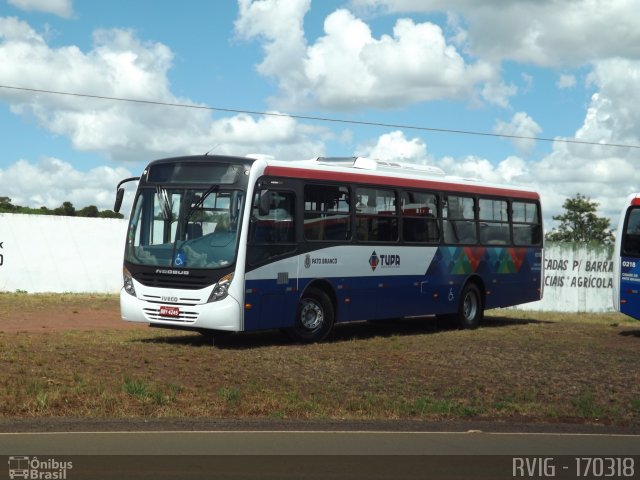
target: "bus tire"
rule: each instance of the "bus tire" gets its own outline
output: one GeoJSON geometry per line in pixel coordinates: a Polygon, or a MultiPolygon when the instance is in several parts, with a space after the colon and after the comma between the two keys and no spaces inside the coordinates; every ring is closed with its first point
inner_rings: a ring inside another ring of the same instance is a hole
{"type": "Polygon", "coordinates": [[[458,327],[464,329],[473,329],[477,328],[482,320],[484,312],[483,309],[483,299],[477,284],[473,282],[468,282],[464,287],[461,294],[458,309],[456,316],[456,322],[458,327]]]}
{"type": "Polygon", "coordinates": [[[297,308],[294,326],[286,331],[294,341],[306,343],[320,342],[326,338],[331,332],[333,328],[335,314],[333,305],[328,295],[322,290],[311,287],[302,295],[297,308]]]}

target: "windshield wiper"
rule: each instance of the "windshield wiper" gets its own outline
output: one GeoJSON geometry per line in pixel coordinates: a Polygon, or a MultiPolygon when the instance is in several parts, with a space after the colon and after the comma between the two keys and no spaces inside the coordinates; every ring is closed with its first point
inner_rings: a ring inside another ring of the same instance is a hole
{"type": "Polygon", "coordinates": [[[218,190],[220,186],[219,184],[214,184],[205,191],[202,195],[195,203],[191,205],[187,213],[184,218],[184,223],[186,224],[190,218],[195,212],[204,202],[209,195],[214,192],[218,190]]]}
{"type": "Polygon", "coordinates": [[[170,221],[172,218],[172,205],[169,197],[166,188],[161,187],[160,185],[156,185],[156,192],[160,206],[163,219],[166,221],[170,221]]]}

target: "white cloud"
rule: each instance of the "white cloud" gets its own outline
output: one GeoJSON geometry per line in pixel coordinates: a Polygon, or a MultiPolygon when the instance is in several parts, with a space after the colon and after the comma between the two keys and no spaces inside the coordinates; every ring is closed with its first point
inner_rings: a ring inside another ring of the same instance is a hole
{"type": "Polygon", "coordinates": [[[620,56],[640,60],[640,30],[636,27],[640,22],[640,11],[636,0],[542,0],[538,1],[524,0],[493,0],[480,2],[476,0],[434,0],[427,2],[420,0],[350,0],[354,7],[386,13],[453,11],[463,15],[468,25],[469,48],[475,55],[492,62],[511,60],[545,66],[586,64],[594,59],[620,56]]]}
{"type": "MultiPolygon", "coordinates": [[[[278,155],[283,158],[309,157],[322,153],[322,138],[328,134],[325,128],[304,126],[288,117],[269,117],[257,119],[244,115],[212,118],[212,112],[205,109],[180,108],[125,102],[0,89],[0,100],[8,101],[13,112],[19,115],[33,115],[42,127],[56,134],[68,137],[75,149],[83,151],[99,151],[116,160],[127,161],[189,153],[203,153],[218,145],[216,151],[243,155],[258,152],[278,155]]],[[[162,43],[141,41],[132,31],[119,29],[95,31],[93,48],[86,53],[74,46],[50,47],[42,36],[26,23],[14,18],[0,18],[0,84],[13,86],[178,104],[196,104],[189,99],[177,97],[171,93],[167,74],[172,66],[173,52],[162,43]]]]}
{"type": "Polygon", "coordinates": [[[427,153],[427,145],[420,138],[407,139],[402,131],[395,131],[382,135],[374,141],[360,145],[356,148],[355,155],[368,157],[380,160],[391,161],[397,161],[420,164],[427,164],[432,163],[432,159],[427,153]]]}
{"type": "Polygon", "coordinates": [[[572,88],[576,86],[576,78],[574,75],[568,74],[561,74],[556,83],[556,86],[560,89],[568,89],[572,88]]]}
{"type": "MultiPolygon", "coordinates": [[[[609,147],[594,145],[563,143],[556,142],[551,154],[531,166],[533,180],[539,184],[551,208],[559,212],[565,198],[572,197],[579,192],[600,203],[600,212],[615,222],[626,196],[630,193],[640,191],[640,171],[637,167],[638,148],[609,147]]],[[[640,101],[640,62],[615,58],[596,62],[588,80],[598,91],[592,98],[587,110],[583,124],[576,132],[575,137],[578,141],[630,145],[640,145],[640,113],[635,107],[640,101]]]]}
{"type": "Polygon", "coordinates": [[[496,170],[503,182],[508,184],[520,182],[528,182],[529,168],[525,161],[517,156],[509,156],[498,164],[496,170]]]}
{"type": "Polygon", "coordinates": [[[8,3],[19,9],[27,11],[36,11],[53,14],[65,18],[69,18],[73,16],[73,9],[72,0],[7,0],[8,3]]]}
{"type": "Polygon", "coordinates": [[[95,205],[101,210],[113,208],[115,188],[118,182],[124,178],[133,176],[126,168],[98,167],[85,172],[77,170],[70,163],[54,158],[48,157],[42,159],[37,163],[31,163],[25,160],[20,160],[5,169],[0,169],[0,185],[2,185],[2,196],[10,197],[14,205],[29,206],[36,209],[42,206],[49,208],[59,207],[64,201],[70,201],[78,209],[91,205],[95,205]]]}
{"type": "MultiPolygon", "coordinates": [[[[294,119],[284,116],[266,116],[257,120],[252,116],[241,114],[233,117],[220,120],[213,123],[208,135],[202,138],[214,139],[219,146],[211,153],[223,153],[231,155],[254,153],[267,153],[284,160],[303,159],[324,155],[324,139],[332,136],[326,128],[310,126],[297,123],[294,119]]],[[[204,143],[192,153],[201,153],[206,150],[204,143]]]]}
{"type": "Polygon", "coordinates": [[[500,183],[500,179],[493,166],[489,160],[472,155],[460,159],[456,159],[448,156],[441,159],[437,162],[437,166],[443,169],[447,174],[468,179],[473,179],[495,183],[500,183]]]}
{"type": "MultiPolygon", "coordinates": [[[[578,138],[598,142],[603,141],[611,143],[640,144],[640,110],[636,107],[640,101],[640,62],[617,58],[594,62],[594,68],[588,77],[588,83],[598,88],[599,92],[593,96],[587,114],[584,125],[577,133],[578,138]]],[[[632,151],[633,156],[637,155],[638,151],[632,151]]]]}
{"type": "Polygon", "coordinates": [[[533,76],[530,75],[525,73],[521,73],[522,80],[524,85],[522,89],[522,93],[528,93],[532,90],[534,81],[533,76]]]}
{"type": "MultiPolygon", "coordinates": [[[[361,153],[385,152],[382,158],[398,157],[412,145],[420,145],[417,155],[409,156],[412,162],[434,164],[449,174],[492,182],[529,186],[540,192],[548,230],[555,224],[550,217],[560,214],[565,200],[581,193],[599,204],[598,214],[610,218],[615,227],[622,204],[629,193],[640,191],[640,171],[637,167],[640,148],[599,146],[598,143],[639,146],[640,142],[640,110],[634,107],[640,103],[640,61],[615,58],[593,62],[593,70],[586,81],[598,91],[591,98],[582,124],[571,139],[595,144],[566,143],[560,138],[552,144],[552,152],[538,160],[528,160],[513,155],[504,159],[489,159],[476,156],[432,158],[427,156],[427,145],[419,138],[407,139],[402,131],[385,134],[361,147],[361,153]]],[[[535,137],[542,131],[537,123],[524,112],[518,112],[507,122],[497,122],[495,132],[535,137]]],[[[530,147],[524,139],[521,148],[530,147]]]]}
{"type": "Polygon", "coordinates": [[[556,142],[552,153],[538,161],[527,161],[517,156],[509,156],[501,160],[483,158],[474,154],[458,158],[447,156],[435,159],[428,151],[427,144],[418,137],[408,139],[403,131],[392,131],[359,145],[354,154],[385,160],[398,160],[412,163],[437,166],[449,175],[492,183],[530,187],[541,194],[546,229],[550,230],[555,224],[551,217],[560,214],[565,200],[581,193],[599,204],[598,214],[612,219],[612,227],[616,224],[618,215],[624,200],[629,193],[640,190],[640,172],[635,167],[634,154],[619,155],[625,150],[611,150],[595,146],[571,144],[556,142]]]}
{"type": "Polygon", "coordinates": [[[528,176],[529,172],[526,163],[522,159],[512,156],[505,159],[497,165],[493,165],[489,160],[474,156],[469,156],[459,159],[448,156],[438,159],[434,158],[428,151],[427,145],[422,139],[415,137],[410,139],[401,131],[393,131],[382,135],[377,138],[358,146],[355,152],[355,156],[363,156],[386,161],[398,161],[423,165],[432,165],[441,168],[446,174],[466,178],[473,178],[489,182],[500,183],[511,183],[516,178],[525,183],[529,181],[528,176]]]}
{"type": "Polygon", "coordinates": [[[298,0],[294,1],[286,0],[238,0],[239,12],[235,25],[236,32],[240,38],[249,39],[256,37],[263,39],[264,43],[265,58],[257,68],[262,75],[278,77],[283,91],[292,96],[292,102],[307,95],[305,89],[300,90],[304,75],[301,62],[306,48],[303,26],[303,17],[310,7],[311,0],[298,0]]]}
{"type": "Polygon", "coordinates": [[[484,84],[494,84],[493,90],[485,86],[485,100],[503,103],[512,90],[499,84],[496,70],[491,64],[479,61],[469,64],[452,43],[448,43],[441,28],[431,22],[417,23],[409,19],[398,19],[391,33],[375,38],[367,24],[345,9],[336,10],[325,19],[324,34],[311,45],[307,45],[302,28],[302,23],[309,6],[308,2],[283,2],[279,0],[265,0],[259,1],[239,0],[240,11],[236,26],[237,31],[244,39],[259,38],[264,41],[265,60],[257,67],[261,74],[277,78],[281,95],[273,101],[284,108],[300,107],[306,101],[327,108],[347,110],[362,107],[396,108],[410,103],[441,99],[470,99],[476,97],[484,84]],[[287,28],[274,28],[285,10],[289,14],[287,28]],[[298,6],[284,8],[283,4],[298,6]]]}
{"type": "Polygon", "coordinates": [[[535,143],[534,137],[538,136],[542,131],[541,127],[529,116],[524,112],[517,112],[512,118],[510,122],[497,121],[493,129],[494,133],[507,136],[524,137],[527,138],[511,138],[509,139],[518,149],[521,153],[526,154],[534,147],[535,143]]]}
{"type": "MultiPolygon", "coordinates": [[[[637,167],[639,148],[614,147],[585,144],[554,142],[552,152],[538,161],[528,163],[529,174],[520,178],[540,190],[548,216],[560,214],[564,200],[580,193],[599,203],[599,215],[609,217],[615,225],[624,200],[629,193],[640,191],[640,171],[637,167]]],[[[614,58],[595,62],[587,81],[598,90],[592,97],[583,122],[574,135],[576,141],[640,146],[640,112],[635,107],[640,101],[640,61],[614,58]]]]}
{"type": "MultiPolygon", "coordinates": [[[[241,0],[236,32],[244,39],[260,38],[265,53],[257,71],[278,81],[281,106],[312,102],[328,108],[393,107],[435,99],[470,99],[478,95],[504,108],[519,89],[499,79],[498,61],[509,60],[564,67],[591,61],[592,70],[586,80],[596,91],[575,137],[583,141],[640,145],[640,63],[640,34],[635,27],[640,10],[629,8],[630,2],[614,0],[604,6],[600,0],[492,1],[435,0],[429,7],[457,10],[464,16],[464,23],[449,15],[453,38],[432,23],[398,20],[392,32],[375,37],[367,24],[348,10],[337,10],[326,18],[324,33],[310,46],[304,36],[303,19],[309,8],[309,1],[241,0]],[[595,32],[609,32],[591,43],[583,40],[595,32]],[[469,61],[469,50],[488,61],[469,61]],[[619,15],[614,23],[608,7],[619,15]],[[598,7],[601,15],[588,16],[598,7]]],[[[7,101],[16,115],[32,115],[46,130],[69,138],[76,150],[102,151],[115,160],[137,160],[177,154],[213,152],[226,154],[269,153],[286,159],[324,155],[324,143],[331,135],[326,128],[303,125],[288,117],[219,116],[203,109],[185,109],[20,92],[0,88],[0,100],[7,101]]],[[[167,76],[173,64],[173,52],[163,43],[142,41],[133,31],[118,29],[95,32],[93,47],[85,52],[73,45],[52,48],[42,34],[17,18],[0,18],[0,84],[179,103],[195,103],[172,94],[167,76]]],[[[530,185],[541,191],[547,215],[558,214],[565,199],[579,192],[600,203],[602,214],[615,218],[626,193],[640,190],[640,170],[636,168],[638,149],[555,143],[551,153],[540,160],[525,162],[522,158],[488,159],[477,156],[433,158],[424,141],[395,130],[358,146],[356,154],[439,166],[451,174],[497,182],[530,185]]],[[[60,160],[46,159],[34,164],[23,160],[0,172],[0,182],[17,204],[57,206],[67,199],[80,206],[98,202],[100,208],[111,208],[114,184],[130,173],[117,169],[81,172],[60,160]],[[109,180],[99,184],[100,175],[109,180]]],[[[537,137],[541,126],[521,111],[505,122],[496,123],[495,132],[537,137]]],[[[353,1],[408,11],[424,9],[425,2],[353,1]]],[[[570,86],[572,79],[560,77],[558,87],[570,86]]],[[[531,88],[530,79],[523,73],[523,89],[531,88]]],[[[530,147],[524,139],[520,148],[530,147]]]]}
{"type": "Polygon", "coordinates": [[[506,109],[509,105],[509,98],[517,94],[517,87],[512,84],[508,85],[500,81],[498,82],[489,82],[485,84],[482,90],[482,97],[489,102],[497,105],[506,109]]]}

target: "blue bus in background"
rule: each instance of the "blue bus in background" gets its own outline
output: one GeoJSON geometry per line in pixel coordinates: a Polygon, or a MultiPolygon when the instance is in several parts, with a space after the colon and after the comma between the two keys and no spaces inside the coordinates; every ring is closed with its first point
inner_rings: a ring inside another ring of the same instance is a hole
{"type": "MultiPolygon", "coordinates": [[[[484,309],[511,306],[539,300],[542,294],[543,237],[540,198],[534,190],[452,177],[434,167],[380,161],[359,157],[280,161],[264,155],[241,157],[203,155],[151,161],[139,178],[126,237],[123,270],[124,284],[120,295],[122,319],[158,327],[193,330],[208,334],[282,328],[297,342],[319,342],[328,336],[337,322],[433,315],[446,316],[463,328],[476,328],[483,319],[484,309]]],[[[124,191],[119,184],[114,210],[118,211],[124,191]]]]}
{"type": "Polygon", "coordinates": [[[614,255],[614,277],[613,302],[616,310],[635,319],[640,319],[640,193],[634,193],[628,197],[620,215],[617,231],[614,255]]]}

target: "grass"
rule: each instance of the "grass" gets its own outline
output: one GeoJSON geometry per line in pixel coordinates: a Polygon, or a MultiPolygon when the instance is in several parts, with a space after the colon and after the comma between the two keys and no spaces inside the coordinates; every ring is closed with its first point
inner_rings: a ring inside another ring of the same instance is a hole
{"type": "MultiPolygon", "coordinates": [[[[600,423],[640,426],[640,323],[617,314],[555,314],[503,310],[489,312],[484,326],[475,331],[441,330],[429,319],[339,325],[328,343],[296,346],[278,332],[232,335],[212,348],[200,334],[150,329],[100,330],[0,333],[0,418],[89,417],[99,418],[170,417],[340,419],[486,419],[508,421],[600,423]]],[[[75,305],[82,315],[91,315],[92,306],[117,309],[117,301],[111,296],[44,296],[0,293],[0,331],[3,319],[20,313],[44,318],[59,309],[75,305]]]]}
{"type": "Polygon", "coordinates": [[[113,308],[118,306],[119,300],[116,295],[104,294],[79,294],[73,293],[51,294],[28,294],[27,292],[19,290],[13,293],[9,292],[0,292],[0,304],[3,314],[7,314],[25,311],[45,311],[51,308],[65,307],[67,309],[78,307],[96,309],[106,306],[113,308]]]}
{"type": "Polygon", "coordinates": [[[145,381],[139,379],[135,380],[131,380],[129,377],[125,377],[123,386],[123,390],[128,394],[141,400],[144,400],[149,394],[149,390],[145,382],[145,381]]]}

